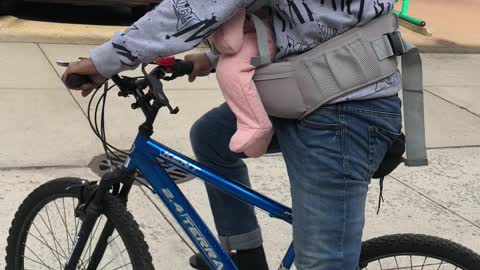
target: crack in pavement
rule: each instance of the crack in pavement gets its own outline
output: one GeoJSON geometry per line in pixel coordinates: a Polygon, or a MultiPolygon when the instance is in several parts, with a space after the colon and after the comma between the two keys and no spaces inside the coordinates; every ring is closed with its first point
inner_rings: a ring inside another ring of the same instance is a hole
{"type": "MultiPolygon", "coordinates": [[[[39,49],[42,53],[45,58],[50,65],[54,72],[56,73],[60,80],[61,80],[61,76],[55,68],[54,64],[52,63],[48,57],[45,52],[42,48],[39,43],[35,43],[39,49]]],[[[71,92],[68,88],[65,88],[66,90],[72,98],[77,105],[80,110],[84,116],[87,120],[88,122],[88,118],[87,114],[80,104],[75,98],[71,92]]]]}
{"type": "Polygon", "coordinates": [[[454,102],[447,99],[433,92],[428,90],[429,89],[424,88],[424,91],[444,101],[445,101],[450,104],[455,106],[456,107],[465,111],[479,118],[480,118],[480,114],[478,114],[468,109],[468,108],[455,103],[454,102]]]}
{"type": "Polygon", "coordinates": [[[453,215],[459,218],[473,226],[480,230],[480,224],[478,224],[464,217],[463,216],[440,203],[435,200],[427,195],[418,190],[414,187],[391,175],[387,176],[393,179],[402,185],[413,191],[422,197],[423,197],[435,205],[439,207],[453,215]]]}

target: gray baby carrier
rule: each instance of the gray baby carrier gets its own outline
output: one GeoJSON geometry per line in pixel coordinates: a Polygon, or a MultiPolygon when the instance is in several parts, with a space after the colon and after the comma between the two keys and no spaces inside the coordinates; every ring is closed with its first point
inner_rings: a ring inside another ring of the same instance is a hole
{"type": "Polygon", "coordinates": [[[403,39],[399,31],[399,24],[397,15],[391,13],[373,20],[364,25],[349,30],[333,38],[302,54],[287,58],[285,61],[272,63],[268,47],[267,30],[261,20],[252,13],[256,10],[267,5],[269,1],[263,0],[257,0],[248,10],[257,32],[259,51],[259,57],[253,58],[252,63],[256,68],[254,80],[263,103],[268,114],[275,117],[295,119],[301,119],[330,101],[343,97],[395,73],[398,68],[397,57],[401,57],[403,84],[403,105],[406,140],[406,153],[407,159],[404,163],[408,166],[424,166],[428,164],[426,151],[423,98],[422,63],[418,49],[403,39]]]}

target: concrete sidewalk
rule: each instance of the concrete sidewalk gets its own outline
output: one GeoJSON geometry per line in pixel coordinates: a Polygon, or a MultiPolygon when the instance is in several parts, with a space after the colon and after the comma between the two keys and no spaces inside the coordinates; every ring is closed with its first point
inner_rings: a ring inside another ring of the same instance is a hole
{"type": "Polygon", "coordinates": [[[477,22],[480,11],[480,2],[477,0],[458,0],[454,1],[446,0],[411,0],[409,11],[409,15],[419,18],[427,22],[427,27],[432,33],[431,37],[423,36],[407,30],[402,31],[404,37],[419,47],[422,51],[427,52],[460,53],[480,53],[480,33],[477,22]]]}
{"type": "MultiPolygon", "coordinates": [[[[440,236],[463,244],[480,253],[480,170],[480,105],[479,78],[480,55],[424,54],[426,115],[430,164],[429,168],[401,168],[385,181],[385,200],[380,215],[375,215],[378,198],[378,182],[373,180],[368,200],[365,239],[392,233],[422,233],[440,236]]],[[[87,55],[90,46],[22,43],[0,43],[0,71],[3,76],[0,82],[0,113],[2,120],[0,135],[2,150],[0,154],[0,175],[4,185],[0,197],[0,239],[6,239],[9,225],[17,208],[26,195],[43,182],[57,177],[74,176],[96,180],[96,175],[87,167],[92,157],[101,153],[101,146],[90,130],[84,116],[87,100],[65,89],[59,79],[62,69],[54,65],[55,60],[87,55]]],[[[213,78],[201,78],[193,85],[182,79],[166,84],[167,93],[172,103],[182,109],[178,115],[172,116],[163,111],[157,120],[154,138],[181,152],[192,155],[188,138],[189,128],[196,119],[209,109],[221,103],[223,99],[213,78]]],[[[157,269],[189,269],[187,263],[189,252],[136,187],[132,195],[129,207],[145,234],[157,269]]],[[[248,161],[255,189],[290,206],[288,181],[282,157],[276,156],[248,161]]],[[[113,93],[108,100],[107,124],[110,143],[122,149],[128,149],[142,120],[141,113],[129,109],[132,100],[118,97],[113,93]]],[[[259,214],[265,237],[265,244],[272,269],[278,264],[282,253],[289,245],[291,230],[287,225],[259,214]]],[[[182,189],[211,227],[213,223],[202,183],[195,181],[181,185],[182,189]]],[[[4,257],[4,249],[0,247],[0,257],[4,257]]]]}

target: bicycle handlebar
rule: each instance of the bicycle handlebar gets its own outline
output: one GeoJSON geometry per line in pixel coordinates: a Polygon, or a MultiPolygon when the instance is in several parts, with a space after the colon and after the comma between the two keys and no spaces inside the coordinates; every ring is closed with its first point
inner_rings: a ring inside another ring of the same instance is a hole
{"type": "Polygon", "coordinates": [[[184,61],[182,60],[176,60],[174,64],[171,67],[173,71],[172,73],[174,73],[178,75],[179,76],[188,75],[192,73],[193,71],[193,63],[184,61]]]}
{"type": "MultiPolygon", "coordinates": [[[[156,64],[164,69],[164,71],[168,73],[172,73],[176,77],[187,75],[192,73],[193,69],[193,63],[184,61],[182,60],[178,60],[172,57],[163,58],[156,61],[156,64]]],[[[67,76],[65,84],[69,88],[78,88],[82,85],[91,81],[87,75],[71,74],[67,76]]]]}
{"type": "MultiPolygon", "coordinates": [[[[110,78],[120,90],[119,95],[123,97],[133,96],[136,101],[131,107],[133,109],[141,108],[146,117],[146,121],[141,127],[145,134],[153,134],[153,124],[159,110],[163,107],[167,107],[171,114],[175,114],[179,112],[178,106],[173,108],[163,90],[163,85],[161,80],[169,81],[184,75],[191,74],[193,70],[193,63],[175,59],[174,57],[161,58],[154,63],[158,65],[149,72],[145,71],[146,64],[142,65],[143,77],[131,77],[114,75],[110,78]],[[172,74],[166,77],[167,73],[172,74]],[[147,92],[142,91],[148,88],[147,92]]],[[[65,83],[68,88],[78,88],[87,83],[91,82],[90,78],[86,75],[70,74],[66,79],[65,83]]]]}
{"type": "Polygon", "coordinates": [[[73,88],[77,88],[83,85],[83,84],[90,83],[91,81],[87,75],[71,74],[67,76],[66,81],[65,83],[67,87],[71,89],[73,88]]]}

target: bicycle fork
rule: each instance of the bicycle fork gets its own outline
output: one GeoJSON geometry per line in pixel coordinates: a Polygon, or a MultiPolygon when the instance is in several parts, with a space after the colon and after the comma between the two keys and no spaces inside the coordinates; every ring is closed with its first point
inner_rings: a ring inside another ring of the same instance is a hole
{"type": "MultiPolygon", "coordinates": [[[[82,224],[76,238],[73,251],[66,264],[64,270],[76,270],[91,234],[99,217],[103,212],[103,199],[106,193],[113,189],[111,194],[118,195],[126,204],[128,195],[135,179],[122,170],[105,174],[98,185],[94,182],[89,182],[82,184],[80,194],[79,203],[75,211],[76,216],[82,220],[82,224]],[[123,184],[120,191],[120,183],[123,184]]],[[[92,255],[87,262],[82,262],[82,264],[88,263],[87,270],[93,270],[97,268],[102,259],[108,245],[108,240],[114,231],[114,224],[108,219],[101,233],[92,255]]]]}

